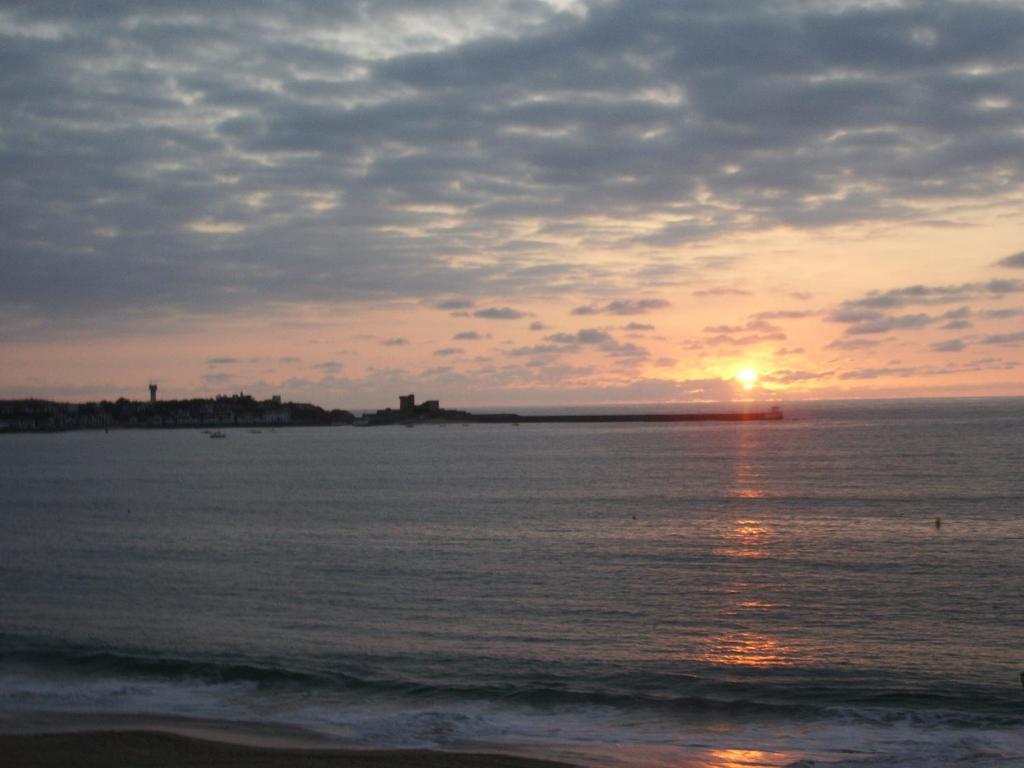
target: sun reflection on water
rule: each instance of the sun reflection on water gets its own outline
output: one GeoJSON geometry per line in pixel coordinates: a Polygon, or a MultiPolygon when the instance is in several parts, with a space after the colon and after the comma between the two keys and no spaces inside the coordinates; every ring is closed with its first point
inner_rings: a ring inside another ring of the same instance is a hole
{"type": "MultiPolygon", "coordinates": [[[[771,510],[756,501],[768,496],[764,486],[766,475],[755,438],[750,434],[742,434],[737,444],[730,495],[733,500],[733,517],[719,533],[720,546],[713,550],[714,554],[734,561],[730,583],[723,585],[723,601],[719,608],[720,623],[717,631],[706,637],[699,652],[699,659],[706,663],[739,669],[765,669],[790,666],[796,663],[797,649],[783,640],[764,631],[763,621],[781,607],[770,599],[772,586],[768,580],[769,571],[755,561],[777,555],[780,535],[771,518],[771,510]]],[[[759,753],[741,750],[730,750],[715,754],[721,766],[758,765],[759,753]]]]}
{"type": "Polygon", "coordinates": [[[750,768],[762,766],[777,766],[789,761],[792,755],[787,756],[758,750],[740,749],[719,749],[708,752],[708,757],[710,761],[708,764],[709,768],[750,768]]]}
{"type": "Polygon", "coordinates": [[[765,491],[757,489],[744,488],[734,489],[732,494],[734,498],[749,499],[756,499],[765,498],[767,495],[765,491]]]}
{"type": "Polygon", "coordinates": [[[710,638],[706,649],[700,658],[704,661],[718,665],[751,668],[767,668],[793,665],[792,649],[776,639],[752,632],[737,632],[710,638]]]}
{"type": "Polygon", "coordinates": [[[769,555],[768,548],[773,538],[772,531],[763,519],[743,517],[734,521],[731,528],[725,533],[726,545],[715,550],[715,554],[722,556],[734,558],[763,558],[769,555]]]}

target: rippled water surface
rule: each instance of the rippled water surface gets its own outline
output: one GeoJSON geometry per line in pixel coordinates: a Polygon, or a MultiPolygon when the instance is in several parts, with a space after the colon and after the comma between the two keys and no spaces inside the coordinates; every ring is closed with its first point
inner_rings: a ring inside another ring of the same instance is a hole
{"type": "Polygon", "coordinates": [[[197,431],[126,431],[0,436],[0,713],[9,718],[31,712],[145,712],[299,724],[361,744],[453,747],[476,742],[508,746],[551,745],[594,762],[660,762],[698,751],[714,764],[785,764],[802,756],[874,764],[1008,765],[1024,759],[1024,609],[1024,400],[790,404],[782,423],[580,424],[449,427],[229,430],[227,440],[211,440],[197,431]]]}

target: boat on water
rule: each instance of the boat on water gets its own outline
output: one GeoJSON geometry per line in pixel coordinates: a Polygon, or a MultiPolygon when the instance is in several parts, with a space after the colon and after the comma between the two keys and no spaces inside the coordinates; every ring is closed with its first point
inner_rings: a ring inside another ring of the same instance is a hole
{"type": "Polygon", "coordinates": [[[214,431],[209,434],[209,437],[215,439],[222,438],[226,438],[227,435],[223,432],[219,431],[214,431]]]}

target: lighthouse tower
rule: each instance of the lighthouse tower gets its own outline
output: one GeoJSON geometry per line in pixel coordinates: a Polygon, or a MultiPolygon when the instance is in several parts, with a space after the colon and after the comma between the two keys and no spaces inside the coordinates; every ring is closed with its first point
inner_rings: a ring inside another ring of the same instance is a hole
{"type": "Polygon", "coordinates": [[[150,403],[156,403],[156,397],[158,386],[154,383],[150,383],[148,386],[150,394],[150,403]]]}

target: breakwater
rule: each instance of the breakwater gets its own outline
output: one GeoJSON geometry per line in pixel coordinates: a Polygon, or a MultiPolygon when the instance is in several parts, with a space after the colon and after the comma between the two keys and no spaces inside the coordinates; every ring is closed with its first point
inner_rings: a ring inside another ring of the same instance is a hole
{"type": "Polygon", "coordinates": [[[490,413],[476,414],[466,411],[435,408],[395,410],[389,409],[379,411],[374,414],[366,414],[353,422],[353,426],[369,426],[451,424],[516,424],[589,423],[645,423],[668,422],[703,422],[778,421],[784,418],[781,408],[774,406],[764,411],[673,413],[591,414],[565,414],[523,415],[512,413],[490,413]]]}
{"type": "Polygon", "coordinates": [[[475,414],[466,419],[456,419],[464,421],[484,423],[516,423],[520,424],[543,423],[593,423],[626,422],[688,422],[711,421],[772,421],[784,419],[781,409],[774,407],[767,411],[749,412],[692,413],[685,414],[671,413],[649,414],[582,414],[536,415],[523,416],[515,414],[475,414]]]}

